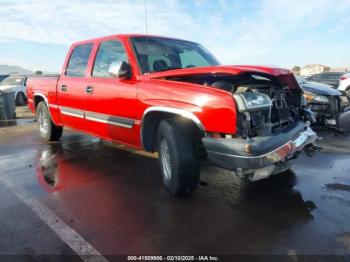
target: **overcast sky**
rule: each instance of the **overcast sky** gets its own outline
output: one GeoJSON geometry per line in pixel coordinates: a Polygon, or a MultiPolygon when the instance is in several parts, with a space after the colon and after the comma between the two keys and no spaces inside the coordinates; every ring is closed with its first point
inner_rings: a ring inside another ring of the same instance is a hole
{"type": "MultiPolygon", "coordinates": [[[[350,0],[249,0],[147,0],[148,20],[148,33],[187,39],[203,44],[224,64],[253,64],[276,65],[289,68],[295,65],[303,65],[313,63],[320,63],[335,67],[350,66],[350,0]]],[[[14,0],[0,0],[0,64],[18,65],[30,69],[56,72],[60,70],[69,45],[75,41],[113,34],[124,33],[145,33],[145,0],[139,0],[68,0],[14,0]]]]}

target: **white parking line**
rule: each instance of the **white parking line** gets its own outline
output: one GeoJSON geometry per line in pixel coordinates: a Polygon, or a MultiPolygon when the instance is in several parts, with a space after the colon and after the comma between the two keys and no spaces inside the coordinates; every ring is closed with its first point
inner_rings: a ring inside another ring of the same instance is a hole
{"type": "Polygon", "coordinates": [[[51,210],[34,197],[31,193],[27,192],[24,188],[13,184],[13,183],[10,179],[2,177],[1,181],[27,206],[48,226],[57,234],[59,238],[69,246],[78,255],[85,261],[90,262],[90,261],[107,262],[108,260],[104,257],[89,243],[80,236],[75,230],[70,227],[60,218],[51,210]]]}

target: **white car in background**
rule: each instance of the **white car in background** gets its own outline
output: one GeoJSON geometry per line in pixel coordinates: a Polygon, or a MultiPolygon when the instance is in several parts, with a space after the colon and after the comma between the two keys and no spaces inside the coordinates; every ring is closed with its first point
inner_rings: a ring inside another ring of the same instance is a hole
{"type": "Polygon", "coordinates": [[[343,75],[340,77],[339,87],[338,85],[338,90],[345,93],[349,98],[350,96],[350,73],[347,73],[343,75]]]}
{"type": "Polygon", "coordinates": [[[6,78],[0,83],[0,91],[9,91],[11,90],[15,92],[15,99],[16,105],[22,105],[26,104],[27,99],[26,88],[26,82],[28,77],[26,76],[10,76],[6,78]]]}

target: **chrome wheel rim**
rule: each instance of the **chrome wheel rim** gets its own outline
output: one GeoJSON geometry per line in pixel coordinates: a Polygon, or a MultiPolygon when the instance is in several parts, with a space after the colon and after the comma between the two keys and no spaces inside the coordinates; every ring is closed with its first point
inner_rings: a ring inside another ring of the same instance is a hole
{"type": "Polygon", "coordinates": [[[48,130],[48,123],[47,118],[44,112],[42,111],[44,110],[40,110],[38,116],[39,128],[40,132],[44,137],[47,134],[48,130]]]}
{"type": "Polygon", "coordinates": [[[166,140],[164,139],[162,139],[160,144],[161,158],[162,163],[163,171],[165,178],[165,179],[169,181],[171,178],[171,165],[170,161],[169,148],[166,140]]]}

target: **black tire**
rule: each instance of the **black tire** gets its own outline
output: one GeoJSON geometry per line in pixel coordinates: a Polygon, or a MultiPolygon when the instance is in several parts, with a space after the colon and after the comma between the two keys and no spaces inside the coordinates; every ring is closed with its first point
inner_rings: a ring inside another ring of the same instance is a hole
{"type": "Polygon", "coordinates": [[[15,101],[17,106],[21,106],[26,104],[26,98],[23,92],[19,92],[16,97],[16,101],[15,101]]]}
{"type": "Polygon", "coordinates": [[[348,87],[347,88],[345,92],[345,94],[349,99],[350,97],[350,86],[348,87]]]}
{"type": "Polygon", "coordinates": [[[174,119],[163,120],[158,127],[157,138],[157,149],[164,185],[169,192],[174,195],[189,195],[195,188],[196,190],[199,181],[200,171],[199,159],[196,155],[195,144],[192,138],[192,133],[189,125],[184,124],[180,119],[172,118],[174,119]]]}
{"type": "Polygon", "coordinates": [[[39,133],[42,139],[47,142],[48,141],[58,141],[62,135],[63,129],[64,128],[60,126],[56,126],[52,121],[47,107],[45,103],[46,102],[40,102],[37,107],[36,110],[36,117],[39,129],[39,133]]]}

